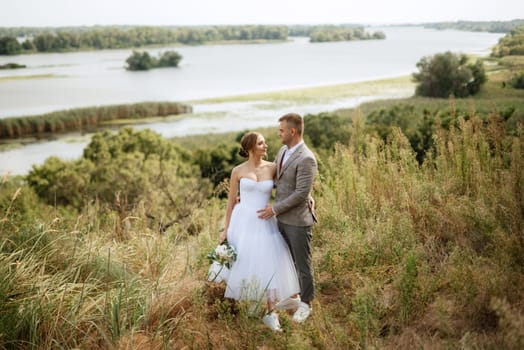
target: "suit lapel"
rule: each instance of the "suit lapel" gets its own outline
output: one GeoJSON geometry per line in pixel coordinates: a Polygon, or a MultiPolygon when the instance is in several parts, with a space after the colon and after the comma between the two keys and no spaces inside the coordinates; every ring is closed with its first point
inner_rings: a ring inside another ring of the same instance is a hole
{"type": "MultiPolygon", "coordinates": [[[[300,145],[302,146],[299,146],[282,167],[282,171],[280,172],[279,177],[279,179],[289,166],[292,163],[302,154],[304,146],[304,144],[300,145]]],[[[282,160],[281,158],[280,163],[282,160]]]]}
{"type": "Polygon", "coordinates": [[[276,158],[277,172],[277,178],[281,178],[280,177],[283,172],[282,162],[285,152],[287,148],[284,145],[279,151],[276,158]]]}

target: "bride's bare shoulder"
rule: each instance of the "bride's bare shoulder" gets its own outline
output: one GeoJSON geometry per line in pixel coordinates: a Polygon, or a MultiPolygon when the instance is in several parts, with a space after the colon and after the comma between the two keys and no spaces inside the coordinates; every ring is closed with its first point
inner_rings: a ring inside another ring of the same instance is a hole
{"type": "Polygon", "coordinates": [[[244,169],[247,165],[247,161],[243,162],[237,165],[233,168],[233,171],[236,171],[244,169]]]}
{"type": "Polygon", "coordinates": [[[276,173],[276,164],[273,162],[265,161],[264,166],[270,174],[272,178],[273,177],[274,177],[276,173]]]}
{"type": "Polygon", "coordinates": [[[232,169],[231,174],[232,177],[239,174],[243,173],[247,167],[247,162],[244,162],[236,166],[232,169]]]}
{"type": "Polygon", "coordinates": [[[270,168],[271,169],[276,168],[276,163],[268,161],[264,161],[264,166],[266,166],[270,168]]]}

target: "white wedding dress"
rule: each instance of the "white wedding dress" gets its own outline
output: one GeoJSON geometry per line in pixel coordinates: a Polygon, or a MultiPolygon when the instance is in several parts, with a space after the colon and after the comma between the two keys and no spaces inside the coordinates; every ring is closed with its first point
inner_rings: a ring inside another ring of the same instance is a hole
{"type": "Polygon", "coordinates": [[[257,181],[246,178],[240,178],[240,202],[233,209],[227,234],[227,241],[237,250],[237,259],[233,264],[228,275],[225,297],[241,300],[266,301],[269,297],[270,301],[279,301],[294,295],[300,291],[297,275],[289,249],[278,229],[275,216],[268,220],[259,219],[257,211],[266,207],[269,201],[273,187],[273,180],[257,181]]]}

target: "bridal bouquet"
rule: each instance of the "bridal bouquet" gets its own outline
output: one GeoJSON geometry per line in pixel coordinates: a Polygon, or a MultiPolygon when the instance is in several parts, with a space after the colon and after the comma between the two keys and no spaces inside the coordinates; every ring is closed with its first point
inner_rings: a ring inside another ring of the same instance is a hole
{"type": "Polygon", "coordinates": [[[228,241],[224,241],[224,242],[218,245],[212,252],[207,255],[207,257],[210,261],[211,265],[208,272],[208,280],[217,282],[226,281],[229,273],[229,268],[231,268],[233,262],[236,261],[237,255],[236,251],[233,246],[229,245],[228,241]]]}

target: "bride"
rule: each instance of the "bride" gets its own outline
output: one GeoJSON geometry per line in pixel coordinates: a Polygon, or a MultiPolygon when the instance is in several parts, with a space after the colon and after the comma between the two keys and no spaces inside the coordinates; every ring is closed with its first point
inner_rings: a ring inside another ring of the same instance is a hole
{"type": "Polygon", "coordinates": [[[259,219],[256,211],[267,206],[274,184],[273,180],[276,173],[276,164],[263,159],[267,154],[267,146],[264,138],[260,133],[250,132],[242,136],[240,154],[248,160],[233,168],[231,175],[225,222],[225,229],[220,238],[221,242],[226,239],[237,250],[237,259],[231,268],[227,281],[225,297],[240,300],[246,300],[265,303],[267,309],[263,321],[267,326],[276,331],[281,331],[278,315],[274,310],[276,303],[299,293],[300,289],[293,261],[287,245],[279,231],[275,217],[269,220],[259,219]],[[236,204],[238,192],[240,192],[240,202],[236,204]]]}

